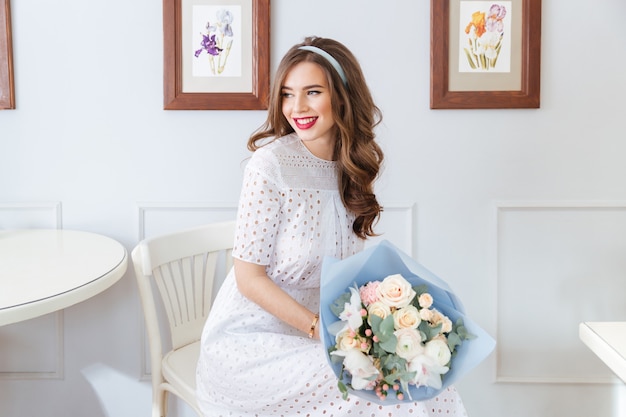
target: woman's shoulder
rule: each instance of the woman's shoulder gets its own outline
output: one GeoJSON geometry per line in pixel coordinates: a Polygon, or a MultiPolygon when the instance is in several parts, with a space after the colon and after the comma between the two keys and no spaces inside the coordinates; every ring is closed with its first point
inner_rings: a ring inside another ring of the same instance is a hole
{"type": "Polygon", "coordinates": [[[253,154],[250,161],[255,163],[280,165],[286,158],[290,158],[302,154],[302,146],[300,139],[294,134],[290,134],[285,136],[277,138],[257,149],[253,154]]]}
{"type": "Polygon", "coordinates": [[[246,168],[248,171],[257,172],[262,175],[276,179],[282,177],[282,173],[285,157],[298,152],[297,147],[299,139],[294,135],[287,135],[282,137],[277,138],[255,150],[248,162],[246,168]]]}
{"type": "Polygon", "coordinates": [[[255,153],[264,156],[268,154],[272,154],[277,155],[288,153],[296,153],[300,152],[301,145],[301,141],[295,133],[289,134],[275,139],[256,150],[255,153]]]}

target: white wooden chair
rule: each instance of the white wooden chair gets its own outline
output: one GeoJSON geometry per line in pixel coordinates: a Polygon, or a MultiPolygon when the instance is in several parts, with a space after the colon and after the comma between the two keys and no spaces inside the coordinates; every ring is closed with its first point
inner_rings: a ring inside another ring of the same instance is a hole
{"type": "Polygon", "coordinates": [[[135,270],[144,315],[149,346],[152,378],[152,417],[165,417],[167,413],[167,392],[171,393],[181,398],[200,416],[195,397],[195,372],[200,350],[200,339],[203,327],[211,307],[216,273],[226,274],[232,266],[232,250],[235,226],[234,221],[212,224],[143,240],[132,250],[132,259],[135,270]],[[164,352],[161,330],[168,328],[172,347],[164,352]],[[157,291],[161,296],[162,305],[168,318],[160,323],[159,318],[164,314],[158,314],[156,296],[157,291]]]}

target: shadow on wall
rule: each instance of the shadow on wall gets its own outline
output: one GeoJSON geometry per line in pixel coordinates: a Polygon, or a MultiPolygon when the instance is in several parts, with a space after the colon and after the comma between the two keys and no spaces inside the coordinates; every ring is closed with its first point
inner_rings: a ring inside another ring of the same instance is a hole
{"type": "MultiPolygon", "coordinates": [[[[110,367],[100,363],[96,363],[85,368],[81,371],[96,393],[103,410],[103,414],[107,417],[128,417],[151,416],[151,402],[152,394],[150,382],[142,382],[132,378],[110,367]]],[[[168,395],[169,413],[172,417],[198,417],[184,402],[176,400],[174,396],[168,395]]]]}
{"type": "Polygon", "coordinates": [[[98,363],[89,366],[83,369],[82,373],[94,389],[106,417],[125,417],[150,416],[151,393],[151,389],[150,385],[133,379],[112,368],[102,364],[98,363]]]}

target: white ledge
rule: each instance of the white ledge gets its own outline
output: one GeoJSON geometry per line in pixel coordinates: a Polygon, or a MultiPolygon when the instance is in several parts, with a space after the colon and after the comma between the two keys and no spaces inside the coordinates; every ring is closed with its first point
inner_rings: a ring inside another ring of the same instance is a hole
{"type": "Polygon", "coordinates": [[[626,383],[626,322],[584,322],[579,324],[579,337],[621,380],[626,383]]]}

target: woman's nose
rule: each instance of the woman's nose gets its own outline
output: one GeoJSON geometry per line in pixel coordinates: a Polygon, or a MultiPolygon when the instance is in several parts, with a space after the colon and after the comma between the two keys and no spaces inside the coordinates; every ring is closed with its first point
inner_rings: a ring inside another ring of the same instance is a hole
{"type": "Polygon", "coordinates": [[[298,95],[295,97],[294,110],[299,113],[307,110],[308,106],[306,100],[306,96],[302,95],[298,95]]]}

